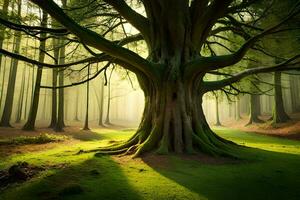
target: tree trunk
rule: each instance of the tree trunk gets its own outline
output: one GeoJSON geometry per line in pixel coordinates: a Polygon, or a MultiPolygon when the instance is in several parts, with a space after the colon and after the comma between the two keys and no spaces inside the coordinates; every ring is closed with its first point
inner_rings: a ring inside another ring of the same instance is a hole
{"type": "MultiPolygon", "coordinates": [[[[64,88],[60,88],[59,90],[58,88],[58,107],[57,118],[57,122],[55,126],[54,130],[58,132],[62,132],[64,131],[63,128],[65,127],[64,120],[64,88]]],[[[64,64],[65,60],[65,46],[62,46],[60,49],[60,55],[59,64],[64,64]]],[[[59,86],[63,86],[64,84],[64,72],[65,71],[61,70],[58,72],[59,80],[59,86]]]]}
{"type": "Polygon", "coordinates": [[[300,77],[293,75],[289,75],[290,89],[291,98],[291,102],[292,112],[295,113],[300,111],[299,97],[299,93],[297,85],[297,79],[300,77]]]}
{"type": "MultiPolygon", "coordinates": [[[[27,120],[27,121],[23,127],[23,130],[33,130],[35,129],[35,125],[38,108],[40,95],[40,88],[42,77],[42,66],[38,66],[37,71],[34,90],[33,99],[30,109],[29,116],[27,120]]],[[[45,55],[44,50],[45,52],[46,42],[45,40],[41,40],[40,43],[39,50],[40,48],[39,55],[39,62],[44,62],[45,55]]],[[[43,12],[43,14],[41,22],[41,26],[43,27],[47,27],[47,13],[45,12],[43,12]]],[[[41,36],[41,38],[45,38],[47,34],[43,33],[39,36],[41,36]]]]}
{"type": "MultiPolygon", "coordinates": [[[[7,17],[9,3],[9,0],[4,0],[3,3],[3,4],[1,12],[2,15],[1,15],[5,20],[7,17]]],[[[5,26],[2,26],[1,24],[0,29],[0,48],[2,49],[5,37],[5,26]]],[[[0,70],[1,72],[2,64],[2,54],[0,54],[0,70]]],[[[3,69],[5,67],[4,65],[3,69]]]]}
{"type": "MultiPolygon", "coordinates": [[[[0,126],[5,127],[11,127],[10,121],[12,112],[14,96],[15,89],[15,85],[17,72],[18,60],[14,59],[13,59],[11,63],[10,70],[9,78],[7,88],[7,92],[5,100],[4,108],[2,118],[1,116],[0,126]]],[[[14,45],[14,49],[13,52],[17,54],[19,54],[21,41],[21,34],[19,31],[15,31],[14,45]]],[[[18,17],[21,17],[21,0],[19,0],[18,3],[18,17]]]]}
{"type": "Polygon", "coordinates": [[[95,93],[98,107],[99,114],[98,125],[104,127],[103,118],[103,110],[104,96],[103,91],[104,93],[104,85],[101,77],[100,80],[100,84],[99,95],[98,92],[95,87],[96,86],[93,86],[94,92],[95,93]]]}
{"type": "Polygon", "coordinates": [[[78,110],[79,112],[79,87],[76,88],[76,92],[75,107],[75,114],[74,121],[80,121],[78,116],[79,114],[78,110]]]}
{"type": "Polygon", "coordinates": [[[215,99],[215,107],[216,117],[216,121],[215,126],[222,126],[221,121],[220,123],[219,110],[219,104],[218,97],[216,94],[215,99]]]}
{"type": "Polygon", "coordinates": [[[281,80],[281,72],[275,72],[274,75],[274,102],[273,115],[273,119],[272,123],[274,124],[287,122],[290,118],[286,113],[284,108],[283,101],[282,93],[281,80]]]}
{"type": "Polygon", "coordinates": [[[16,113],[16,119],[15,123],[20,123],[21,121],[22,116],[23,104],[24,95],[25,79],[25,70],[26,68],[24,67],[22,74],[21,86],[20,91],[18,102],[18,105],[16,113]]]}
{"type": "Polygon", "coordinates": [[[3,73],[2,80],[1,80],[2,82],[1,87],[0,102],[0,109],[2,109],[2,103],[4,95],[4,86],[5,84],[6,70],[7,72],[6,67],[7,59],[9,58],[5,57],[4,56],[4,60],[3,73]]]}
{"type": "Polygon", "coordinates": [[[236,97],[235,106],[235,120],[238,121],[241,119],[240,108],[240,101],[239,97],[236,97]]]}
{"type": "MultiPolygon", "coordinates": [[[[49,127],[54,129],[56,125],[57,121],[57,89],[52,89],[52,100],[51,117],[51,121],[49,127]]],[[[59,52],[58,43],[56,39],[53,39],[54,53],[55,64],[57,65],[58,64],[59,56],[59,52]]],[[[52,86],[55,87],[57,86],[57,76],[58,72],[57,69],[54,68],[52,71],[52,86]]]]}
{"type": "Polygon", "coordinates": [[[225,140],[216,135],[210,128],[205,118],[202,108],[202,98],[203,94],[197,94],[197,89],[184,84],[178,80],[174,81],[176,82],[170,81],[163,83],[157,87],[140,82],[145,95],[145,106],[143,116],[139,127],[137,131],[127,142],[114,146],[101,149],[102,153],[133,153],[137,156],[145,152],[154,152],[162,154],[166,154],[170,152],[181,153],[193,153],[197,151],[208,153],[212,155],[234,155],[234,150],[231,145],[232,143],[225,140]]]}
{"type": "MultiPolygon", "coordinates": [[[[83,130],[90,130],[89,127],[88,123],[89,121],[89,81],[88,81],[86,85],[86,111],[85,122],[83,130]]],[[[87,76],[89,80],[90,66],[89,65],[88,68],[88,74],[87,76]]]]}
{"type": "Polygon", "coordinates": [[[110,75],[108,80],[107,91],[108,89],[107,98],[107,110],[105,124],[110,125],[111,125],[110,118],[110,114],[111,98],[111,80],[114,69],[114,67],[113,67],[110,73],[110,75]]]}
{"type": "Polygon", "coordinates": [[[259,118],[260,113],[261,115],[260,100],[260,96],[256,94],[251,94],[250,97],[250,112],[249,121],[247,125],[249,125],[255,123],[262,123],[264,122],[260,119],[259,118]]]}
{"type": "Polygon", "coordinates": [[[100,126],[104,126],[103,121],[103,112],[104,96],[104,85],[102,77],[100,80],[101,80],[100,85],[100,92],[99,97],[100,95],[99,108],[99,118],[98,125],[100,126]]]}

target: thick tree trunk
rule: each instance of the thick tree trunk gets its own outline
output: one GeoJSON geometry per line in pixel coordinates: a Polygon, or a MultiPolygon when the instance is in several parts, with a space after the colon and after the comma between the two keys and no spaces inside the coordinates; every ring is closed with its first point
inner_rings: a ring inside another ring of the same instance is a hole
{"type": "Polygon", "coordinates": [[[259,115],[261,114],[260,99],[260,96],[256,94],[251,94],[250,97],[250,112],[249,121],[247,125],[249,125],[255,123],[263,123],[263,120],[259,119],[259,115]]]}
{"type": "MultiPolygon", "coordinates": [[[[7,87],[7,92],[5,100],[4,108],[2,118],[1,116],[0,126],[5,127],[11,127],[10,121],[12,112],[14,95],[15,91],[15,87],[17,71],[18,61],[19,60],[13,59],[11,63],[10,73],[9,75],[9,79],[7,87]]],[[[14,49],[13,52],[17,54],[19,54],[21,41],[21,35],[19,31],[15,31],[14,45],[14,49]]],[[[19,0],[18,3],[18,17],[21,17],[21,0],[19,0]]]]}
{"type": "Polygon", "coordinates": [[[231,142],[225,140],[216,135],[210,128],[205,118],[202,108],[202,98],[203,94],[199,94],[195,88],[188,85],[184,85],[180,80],[176,80],[164,82],[158,86],[150,81],[145,81],[139,78],[141,87],[145,95],[145,106],[143,116],[139,127],[137,131],[128,141],[115,146],[100,149],[100,154],[106,153],[113,154],[125,153],[137,156],[146,152],[155,152],[161,154],[166,154],[171,152],[180,153],[194,153],[198,151],[204,152],[212,155],[235,156],[235,151],[231,142]]]}
{"type": "Polygon", "coordinates": [[[282,93],[281,80],[281,72],[275,72],[274,75],[274,102],[273,119],[272,123],[274,124],[287,122],[290,118],[286,113],[284,108],[283,101],[282,93]]]}
{"type": "MultiPolygon", "coordinates": [[[[33,99],[30,109],[29,115],[27,121],[23,127],[23,130],[34,130],[35,126],[36,118],[38,109],[40,94],[40,88],[42,77],[42,66],[38,66],[37,71],[34,90],[33,99]]],[[[40,48],[39,55],[39,62],[44,62],[45,55],[44,50],[45,52],[46,42],[47,41],[43,40],[40,43],[39,50],[40,48]]],[[[42,20],[41,21],[41,25],[42,27],[46,27],[47,25],[47,13],[45,12],[43,12],[42,20]]],[[[41,34],[41,38],[45,38],[47,34],[43,33],[41,34]]]]}

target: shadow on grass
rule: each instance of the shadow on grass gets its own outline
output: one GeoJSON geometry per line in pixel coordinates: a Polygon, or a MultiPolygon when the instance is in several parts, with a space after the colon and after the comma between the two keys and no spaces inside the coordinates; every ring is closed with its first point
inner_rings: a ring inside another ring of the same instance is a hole
{"type": "Polygon", "coordinates": [[[89,141],[105,139],[105,136],[96,132],[83,130],[81,131],[72,132],[68,132],[64,135],[70,136],[75,139],[82,141],[89,141]]]}
{"type": "Polygon", "coordinates": [[[269,199],[273,200],[278,199],[299,200],[300,194],[299,184],[300,170],[300,156],[286,153],[278,153],[256,149],[247,148],[244,153],[249,157],[249,161],[243,161],[239,163],[213,163],[204,163],[198,160],[189,160],[173,156],[167,158],[171,169],[161,168],[151,162],[144,161],[149,166],[163,176],[179,184],[187,189],[205,197],[210,200],[225,200],[260,199],[264,200],[269,199]]]}
{"type": "Polygon", "coordinates": [[[117,163],[107,156],[101,157],[93,157],[80,164],[59,170],[55,173],[35,180],[31,183],[27,183],[20,187],[7,190],[4,194],[2,198],[6,200],[22,199],[23,200],[39,200],[68,199],[77,200],[103,199],[107,200],[111,199],[116,200],[124,200],[128,199],[133,200],[137,200],[141,198],[138,195],[128,183],[127,179],[124,175],[117,163]]]}

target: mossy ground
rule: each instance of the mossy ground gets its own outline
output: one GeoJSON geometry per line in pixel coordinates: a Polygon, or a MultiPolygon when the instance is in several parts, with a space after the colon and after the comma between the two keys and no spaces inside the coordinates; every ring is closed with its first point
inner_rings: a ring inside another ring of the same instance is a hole
{"type": "Polygon", "coordinates": [[[85,137],[81,140],[77,138],[74,142],[62,142],[50,147],[36,144],[40,149],[33,151],[20,152],[0,157],[0,169],[6,168],[19,161],[24,161],[39,166],[50,166],[38,176],[20,185],[12,185],[4,191],[0,191],[0,199],[6,200],[65,199],[79,200],[100,199],[109,200],[160,199],[164,200],[173,199],[181,200],[204,199],[240,200],[245,199],[283,199],[287,200],[300,199],[300,141],[291,140],[249,133],[222,128],[217,128],[216,132],[223,137],[252,148],[241,149],[241,154],[247,159],[237,162],[226,161],[218,162],[214,158],[212,162],[206,159],[196,159],[198,156],[174,156],[176,155],[150,157],[134,159],[127,157],[120,158],[115,156],[107,156],[95,157],[93,153],[76,155],[80,149],[86,150],[106,145],[114,141],[127,139],[134,131],[104,131],[96,129],[89,133],[90,137],[85,137]]]}

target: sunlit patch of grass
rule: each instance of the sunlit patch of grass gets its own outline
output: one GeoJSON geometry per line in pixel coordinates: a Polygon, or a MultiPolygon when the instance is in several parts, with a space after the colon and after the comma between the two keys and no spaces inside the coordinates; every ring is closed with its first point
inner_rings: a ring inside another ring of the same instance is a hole
{"type": "Polygon", "coordinates": [[[215,129],[216,133],[221,136],[227,139],[235,142],[238,144],[245,146],[257,148],[271,151],[278,152],[296,154],[300,154],[300,142],[295,140],[286,139],[282,138],[269,136],[260,134],[252,133],[245,132],[237,130],[233,130],[226,128],[217,128],[219,129],[215,129]]]}

